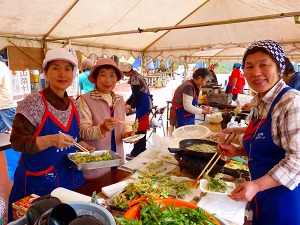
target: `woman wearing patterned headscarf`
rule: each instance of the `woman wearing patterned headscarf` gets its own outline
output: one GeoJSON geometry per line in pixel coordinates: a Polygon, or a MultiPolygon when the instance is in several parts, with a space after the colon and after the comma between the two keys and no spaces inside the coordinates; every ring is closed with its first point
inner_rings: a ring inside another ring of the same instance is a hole
{"type": "Polygon", "coordinates": [[[300,138],[300,92],[289,87],[285,83],[281,78],[285,68],[284,52],[279,44],[270,40],[264,40],[252,44],[246,51],[243,58],[244,75],[251,88],[258,93],[252,100],[253,107],[250,115],[251,121],[245,133],[242,146],[237,147],[230,145],[219,144],[218,149],[221,151],[225,150],[225,156],[247,155],[249,159],[249,167],[251,175],[251,181],[242,183],[228,196],[237,201],[251,201],[251,205],[253,212],[253,224],[274,225],[296,225],[300,224],[300,187],[298,186],[300,182],[300,146],[299,142],[300,138]]]}

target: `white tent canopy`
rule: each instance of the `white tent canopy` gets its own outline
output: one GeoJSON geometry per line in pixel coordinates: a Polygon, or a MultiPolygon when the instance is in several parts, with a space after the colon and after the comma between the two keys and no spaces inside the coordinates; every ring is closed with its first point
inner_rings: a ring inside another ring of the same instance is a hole
{"type": "Polygon", "coordinates": [[[64,0],[60,1],[52,0],[28,0],[24,1],[16,0],[1,0],[0,50],[9,45],[32,47],[40,47],[52,48],[70,43],[75,49],[80,51],[87,56],[93,53],[98,56],[105,54],[110,57],[114,55],[127,57],[141,55],[152,58],[177,59],[188,61],[197,61],[218,62],[222,60],[231,61],[240,60],[247,46],[256,40],[271,39],[277,41],[282,45],[287,55],[293,60],[300,61],[300,0],[175,0],[131,0],[127,1],[119,0],[64,0]]]}

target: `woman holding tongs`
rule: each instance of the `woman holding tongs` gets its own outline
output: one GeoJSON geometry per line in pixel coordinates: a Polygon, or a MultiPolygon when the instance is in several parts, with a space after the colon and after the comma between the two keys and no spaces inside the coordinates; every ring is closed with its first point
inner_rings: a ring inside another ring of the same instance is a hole
{"type": "Polygon", "coordinates": [[[224,156],[232,157],[237,155],[242,156],[248,156],[251,181],[242,183],[228,196],[232,199],[238,201],[251,201],[251,207],[253,211],[253,224],[268,225],[295,225],[300,224],[300,188],[298,185],[300,182],[300,111],[300,92],[287,86],[281,78],[285,68],[284,52],[281,46],[276,42],[269,40],[264,40],[252,44],[246,51],[243,58],[243,66],[245,78],[250,86],[257,94],[252,101],[253,106],[250,116],[251,120],[243,138],[243,144],[237,147],[220,143],[218,146],[219,152],[223,152],[224,156]]]}

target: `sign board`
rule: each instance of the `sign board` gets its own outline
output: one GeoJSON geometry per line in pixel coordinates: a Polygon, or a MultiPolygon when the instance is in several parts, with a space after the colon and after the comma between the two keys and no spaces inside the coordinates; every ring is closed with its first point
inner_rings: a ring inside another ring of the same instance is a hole
{"type": "Polygon", "coordinates": [[[30,71],[29,70],[21,71],[15,71],[15,73],[14,75],[10,69],[11,84],[12,90],[12,99],[15,101],[19,101],[31,93],[30,75],[30,71]]]}

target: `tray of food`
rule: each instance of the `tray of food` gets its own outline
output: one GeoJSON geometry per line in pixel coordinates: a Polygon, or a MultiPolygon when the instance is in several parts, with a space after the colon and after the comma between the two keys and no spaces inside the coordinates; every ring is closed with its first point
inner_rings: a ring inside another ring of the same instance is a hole
{"type": "Polygon", "coordinates": [[[78,170],[88,170],[101,168],[117,166],[121,165],[121,163],[122,157],[118,154],[110,150],[101,150],[91,153],[80,152],[74,153],[69,153],[68,156],[69,159],[74,162],[74,163],[77,167],[78,170]]]}
{"type": "Polygon", "coordinates": [[[115,210],[123,211],[128,209],[128,205],[133,201],[143,198],[157,199],[158,198],[179,198],[183,199],[186,196],[191,193],[191,187],[194,180],[187,179],[182,179],[177,177],[173,177],[164,175],[165,176],[156,177],[155,179],[147,178],[143,177],[143,179],[135,180],[137,181],[128,182],[126,186],[121,190],[107,199],[107,202],[110,207],[115,210]]]}

